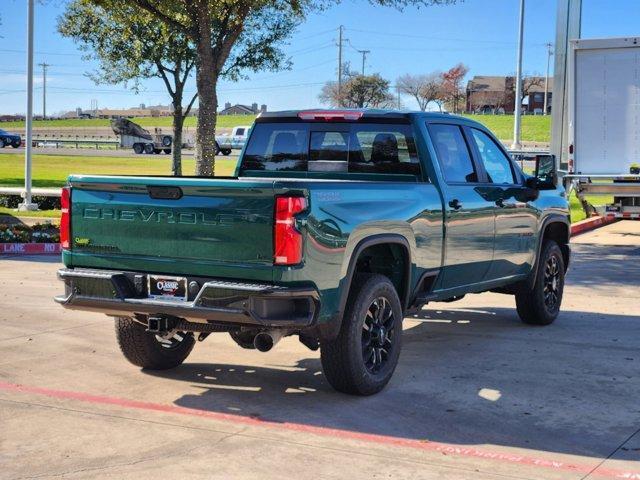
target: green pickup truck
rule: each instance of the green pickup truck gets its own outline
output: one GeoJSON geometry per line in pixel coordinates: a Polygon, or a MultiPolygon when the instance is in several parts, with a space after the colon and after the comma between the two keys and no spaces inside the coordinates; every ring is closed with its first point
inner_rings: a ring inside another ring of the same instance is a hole
{"type": "Polygon", "coordinates": [[[460,300],[465,294],[489,291],[515,295],[518,316],[527,324],[548,325],[559,315],[565,272],[569,262],[569,210],[565,192],[557,181],[553,157],[538,156],[534,176],[525,175],[487,128],[466,118],[443,114],[373,110],[306,110],[263,114],[256,120],[233,177],[71,176],[62,194],[61,240],[64,266],[58,273],[66,292],[54,299],[65,308],[98,312],[114,317],[117,338],[124,356],[135,365],[149,369],[166,369],[181,365],[198,341],[213,333],[226,332],[243,348],[268,351],[284,336],[297,335],[302,344],[320,352],[324,374],[332,386],[342,392],[363,395],[377,393],[388,383],[399,360],[403,318],[430,302],[460,300]]]}

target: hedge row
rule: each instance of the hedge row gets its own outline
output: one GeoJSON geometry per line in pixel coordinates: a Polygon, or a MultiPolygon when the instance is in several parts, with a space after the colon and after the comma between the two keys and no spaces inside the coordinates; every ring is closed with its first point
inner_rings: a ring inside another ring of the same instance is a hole
{"type": "MultiPolygon", "coordinates": [[[[60,209],[60,197],[36,196],[32,196],[32,201],[38,205],[40,210],[47,210],[60,209]]],[[[13,209],[17,208],[23,201],[22,197],[18,195],[14,195],[0,194],[0,207],[12,208],[13,209]]]]}

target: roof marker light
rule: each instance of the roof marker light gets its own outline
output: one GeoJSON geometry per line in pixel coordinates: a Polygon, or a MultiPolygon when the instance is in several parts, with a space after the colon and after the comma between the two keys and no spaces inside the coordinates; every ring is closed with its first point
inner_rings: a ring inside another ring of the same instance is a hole
{"type": "Polygon", "coordinates": [[[349,120],[351,121],[358,120],[363,117],[364,112],[351,110],[319,110],[313,111],[302,111],[298,113],[298,117],[303,120],[317,120],[332,121],[349,120]]]}

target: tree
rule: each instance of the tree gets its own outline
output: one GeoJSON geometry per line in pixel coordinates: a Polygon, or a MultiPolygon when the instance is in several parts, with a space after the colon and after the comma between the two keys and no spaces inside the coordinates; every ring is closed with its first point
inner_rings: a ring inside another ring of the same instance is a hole
{"type": "MultiPolygon", "coordinates": [[[[230,63],[243,62],[242,56],[232,56],[232,51],[238,42],[244,42],[250,51],[270,60],[275,64],[281,61],[281,53],[274,45],[292,32],[291,24],[303,19],[307,12],[323,7],[338,0],[181,0],[128,0],[129,4],[143,9],[169,26],[171,30],[185,34],[196,46],[196,81],[199,99],[196,152],[196,174],[201,175],[213,175],[215,156],[215,130],[217,118],[217,83],[230,63]],[[272,26],[272,36],[266,35],[271,31],[255,20],[257,16],[272,26]]],[[[456,0],[368,0],[375,5],[403,6],[409,4],[419,4],[426,5],[455,3],[456,0]]],[[[91,0],[100,5],[121,3],[121,0],[91,0]]],[[[250,61],[251,69],[257,66],[250,61]]]]}
{"type": "Polygon", "coordinates": [[[419,105],[420,110],[425,111],[429,103],[433,101],[438,102],[441,111],[441,106],[439,102],[442,92],[442,74],[439,72],[432,72],[432,73],[420,75],[413,75],[407,74],[402,76],[397,79],[397,86],[400,92],[413,97],[419,105]]]}
{"type": "Polygon", "coordinates": [[[181,156],[184,120],[189,113],[198,94],[191,95],[187,105],[183,106],[185,87],[195,64],[195,52],[187,37],[181,34],[175,35],[163,23],[156,20],[147,13],[122,2],[108,9],[97,6],[86,0],[73,0],[58,21],[58,29],[62,35],[74,39],[84,51],[89,52],[88,57],[100,61],[99,69],[87,75],[98,84],[130,84],[135,92],[139,91],[141,79],[158,77],[162,79],[171,98],[173,110],[173,152],[172,171],[173,175],[182,175],[181,156]]]}
{"type": "Polygon", "coordinates": [[[212,0],[130,0],[126,3],[119,0],[83,0],[116,13],[124,3],[164,26],[171,35],[184,36],[191,46],[195,55],[196,83],[198,98],[198,114],[196,150],[196,174],[209,176],[214,174],[215,154],[215,132],[218,102],[217,85],[220,78],[236,80],[245,76],[247,71],[278,70],[288,67],[290,63],[285,57],[280,48],[286,38],[291,34],[302,17],[300,8],[291,9],[287,0],[231,0],[224,2],[212,0]]]}
{"type": "Polygon", "coordinates": [[[335,107],[358,108],[370,108],[385,107],[389,105],[393,102],[393,97],[389,90],[390,82],[382,78],[379,74],[367,75],[356,75],[348,74],[347,80],[343,82],[340,93],[338,91],[338,86],[336,82],[329,82],[324,85],[319,96],[321,102],[335,107]]]}
{"type": "Polygon", "coordinates": [[[461,63],[458,64],[442,74],[442,98],[445,102],[449,103],[455,113],[459,113],[459,105],[460,99],[464,97],[465,93],[462,87],[462,82],[468,71],[468,67],[461,63]]]}

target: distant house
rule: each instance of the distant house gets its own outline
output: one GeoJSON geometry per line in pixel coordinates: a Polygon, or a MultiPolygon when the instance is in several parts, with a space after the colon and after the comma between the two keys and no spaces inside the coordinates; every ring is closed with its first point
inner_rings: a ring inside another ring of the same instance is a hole
{"type": "Polygon", "coordinates": [[[232,106],[230,102],[226,102],[224,108],[219,113],[219,115],[255,115],[259,113],[263,113],[267,111],[267,105],[264,104],[260,106],[260,109],[258,109],[258,104],[254,102],[251,106],[239,104],[233,105],[232,106]]]}
{"type": "MultiPolygon", "coordinates": [[[[502,113],[513,114],[515,102],[515,78],[511,76],[475,76],[467,83],[466,94],[466,108],[467,112],[491,114],[502,113]]],[[[543,113],[544,103],[545,77],[524,77],[523,82],[523,93],[522,108],[525,113],[543,113]]],[[[548,88],[547,113],[551,112],[551,103],[553,84],[552,78],[549,78],[548,88]]]]}
{"type": "Polygon", "coordinates": [[[513,77],[497,76],[475,76],[468,82],[466,92],[466,109],[468,112],[481,113],[513,113],[515,93],[513,77]]]}
{"type": "Polygon", "coordinates": [[[0,115],[0,122],[5,122],[24,121],[25,119],[26,118],[22,115],[0,115]]]}

